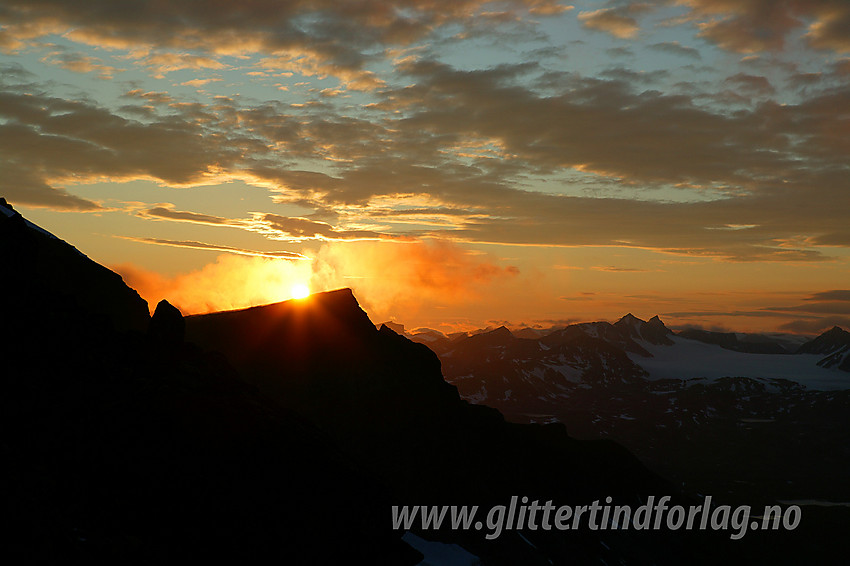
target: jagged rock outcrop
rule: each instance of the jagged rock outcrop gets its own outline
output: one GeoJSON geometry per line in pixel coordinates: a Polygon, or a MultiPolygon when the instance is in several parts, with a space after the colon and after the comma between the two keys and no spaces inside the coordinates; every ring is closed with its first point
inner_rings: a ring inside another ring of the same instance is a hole
{"type": "Polygon", "coordinates": [[[148,334],[152,339],[163,344],[176,345],[183,343],[185,335],[185,322],[180,310],[170,304],[167,300],[163,299],[158,303],[149,325],[148,334]]]}
{"type": "Polygon", "coordinates": [[[653,316],[648,322],[638,318],[629,313],[613,324],[618,329],[626,336],[633,339],[641,339],[653,344],[673,345],[673,341],[668,337],[673,334],[664,324],[657,315],[653,316]]]}

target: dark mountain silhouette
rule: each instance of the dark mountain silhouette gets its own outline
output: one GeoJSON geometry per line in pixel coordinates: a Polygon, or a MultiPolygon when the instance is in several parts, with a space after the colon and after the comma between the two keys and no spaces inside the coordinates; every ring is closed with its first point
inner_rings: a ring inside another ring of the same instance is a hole
{"type": "Polygon", "coordinates": [[[678,336],[689,339],[720,346],[725,349],[746,353],[779,354],[790,353],[787,349],[780,344],[766,338],[762,341],[746,340],[741,340],[736,333],[731,333],[709,331],[698,329],[686,329],[678,332],[678,336]]]}
{"type": "Polygon", "coordinates": [[[614,324],[606,322],[596,322],[573,324],[563,329],[552,332],[539,339],[548,346],[562,345],[573,341],[578,338],[590,337],[618,347],[627,352],[637,354],[643,357],[653,357],[638,341],[642,340],[650,344],[673,345],[669,337],[672,333],[656,315],[649,322],[641,320],[629,313],[614,324]]]}
{"type": "Polygon", "coordinates": [[[495,329],[472,335],[462,339],[462,342],[482,347],[500,347],[507,341],[513,341],[515,337],[505,326],[501,326],[495,329]]]}
{"type": "Polygon", "coordinates": [[[4,199],[0,199],[0,253],[3,259],[3,275],[0,279],[0,296],[5,298],[4,308],[19,312],[23,317],[29,311],[54,320],[81,322],[81,317],[94,324],[107,325],[119,330],[146,330],[150,316],[147,304],[135,291],[124,284],[120,276],[86,257],[70,245],[24,219],[4,199]],[[21,300],[28,297],[33,302],[21,300]]]}
{"type": "Polygon", "coordinates": [[[651,344],[657,344],[672,345],[673,343],[668,336],[674,333],[667,328],[657,315],[653,316],[648,322],[640,319],[629,313],[614,324],[614,327],[620,329],[623,334],[631,338],[643,339],[651,344]]]}
{"type": "Polygon", "coordinates": [[[513,335],[518,338],[525,338],[536,339],[541,337],[544,333],[542,331],[532,328],[524,327],[519,329],[512,332],[513,335]]]}
{"type": "Polygon", "coordinates": [[[3,251],[2,372],[0,403],[4,524],[1,536],[4,559],[13,563],[179,564],[218,561],[248,563],[323,564],[416,564],[422,557],[386,526],[391,498],[379,479],[363,472],[327,435],[298,415],[284,409],[247,385],[220,354],[206,354],[183,341],[184,323],[178,310],[162,301],[149,324],[146,304],[116,275],[12,213],[0,216],[0,245],[3,251]]]}
{"type": "Polygon", "coordinates": [[[185,322],[182,315],[178,309],[170,304],[167,300],[162,300],[158,304],[152,317],[148,329],[148,334],[152,339],[164,344],[175,346],[183,344],[185,335],[185,322]]]}
{"type": "Polygon", "coordinates": [[[837,326],[825,332],[813,340],[804,344],[799,348],[797,353],[804,353],[824,355],[825,357],[817,363],[819,366],[828,368],[831,367],[836,367],[844,371],[850,372],[850,333],[837,326]]]}
{"type": "MultiPolygon", "coordinates": [[[[489,505],[502,504],[521,493],[563,501],[590,501],[608,496],[633,501],[672,487],[654,476],[618,445],[603,441],[579,442],[568,437],[562,425],[532,426],[507,423],[495,409],[467,404],[442,377],[439,358],[430,350],[399,335],[387,327],[375,328],[348,289],[313,295],[308,299],[240,310],[186,317],[187,339],[209,349],[223,352],[247,379],[284,406],[298,412],[327,432],[350,455],[387,482],[398,504],[432,503],[489,505]]],[[[600,553],[597,540],[542,531],[530,535],[532,547],[511,533],[492,542],[484,540],[480,533],[441,533],[445,540],[455,540],[490,564],[533,564],[580,558],[591,560],[600,553]]],[[[659,538],[620,533],[608,542],[608,559],[647,555],[663,563],[682,550],[680,540],[669,539],[664,547],[654,547],[659,538]]],[[[513,338],[505,328],[461,340],[487,345],[513,338]]]]}
{"type": "MultiPolygon", "coordinates": [[[[415,564],[420,558],[390,527],[390,505],[505,504],[516,494],[578,505],[609,496],[634,503],[654,493],[676,493],[621,447],[608,441],[578,442],[568,437],[562,427],[507,424],[496,410],[467,404],[442,377],[436,354],[384,327],[376,330],[348,289],[321,294],[310,299],[185,319],[168,302],[160,302],[151,320],[142,301],[118,276],[10,212],[0,227],[6,268],[16,276],[4,279],[4,367],[0,442],[8,463],[0,473],[6,487],[5,511],[17,521],[2,533],[9,552],[32,552],[28,559],[49,562],[167,563],[219,559],[253,562],[415,564]]],[[[607,558],[675,563],[685,548],[681,538],[664,534],[612,533],[603,547],[596,536],[550,532],[533,534],[534,547],[512,532],[490,544],[479,532],[428,533],[428,537],[461,542],[488,564],[541,564],[607,558]]]]}
{"type": "MultiPolygon", "coordinates": [[[[534,338],[520,338],[502,332],[483,334],[480,340],[464,339],[429,344],[441,358],[444,375],[468,401],[497,407],[509,421],[521,423],[563,423],[575,438],[610,438],[624,444],[652,469],[684,486],[687,491],[738,501],[773,503],[777,500],[847,501],[850,497],[846,476],[850,465],[850,389],[817,391],[819,378],[839,387],[844,374],[806,356],[791,355],[784,348],[773,356],[758,352],[725,352],[720,344],[712,344],[713,332],[704,345],[668,331],[656,317],[645,323],[629,314],[614,325],[604,322],[578,324],[534,338]],[[694,373],[730,371],[713,377],[654,376],[642,366],[655,371],[666,364],[694,373]],[[792,363],[806,374],[781,379],[770,374],[792,363]]],[[[806,525],[797,531],[776,536],[763,533],[725,550],[719,543],[714,556],[735,563],[774,561],[787,564],[811,560],[835,565],[843,562],[839,532],[850,524],[850,510],[844,507],[806,507],[806,525]]],[[[820,354],[828,361],[846,354],[848,333],[836,328],[801,348],[801,353],[820,354]]]]}
{"type": "MultiPolygon", "coordinates": [[[[443,377],[438,355],[383,326],[377,330],[348,289],[318,294],[304,300],[186,318],[164,300],[151,318],[143,301],[117,276],[14,213],[4,202],[0,238],[7,277],[3,280],[3,352],[0,445],[6,464],[1,468],[6,516],[15,520],[1,534],[8,556],[25,553],[30,562],[177,563],[218,560],[245,563],[414,565],[422,559],[390,526],[390,505],[505,505],[513,495],[577,506],[610,496],[617,502],[637,505],[651,495],[673,495],[671,505],[699,503],[646,469],[633,455],[611,440],[578,441],[562,425],[508,423],[496,409],[467,403],[443,377]]],[[[425,539],[459,543],[487,564],[710,564],[741,549],[725,532],[549,531],[504,532],[496,541],[486,541],[480,531],[420,531],[425,539]]],[[[617,325],[599,323],[529,341],[501,328],[478,336],[446,340],[460,361],[464,350],[484,353],[494,369],[507,367],[513,355],[549,353],[580,367],[606,388],[639,384],[645,372],[629,358],[623,346],[651,355],[637,342],[662,344],[668,332],[656,319],[617,325]]],[[[751,539],[742,555],[781,563],[784,550],[774,551],[772,537],[751,539]]]]}

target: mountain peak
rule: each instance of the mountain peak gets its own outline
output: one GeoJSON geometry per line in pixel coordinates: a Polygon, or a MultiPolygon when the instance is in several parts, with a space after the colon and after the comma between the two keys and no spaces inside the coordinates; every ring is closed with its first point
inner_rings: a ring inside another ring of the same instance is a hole
{"type": "Polygon", "coordinates": [[[497,328],[489,332],[485,333],[487,335],[492,337],[505,338],[512,338],[514,337],[510,330],[506,326],[502,325],[497,328]]]}
{"type": "Polygon", "coordinates": [[[850,348],[850,333],[835,325],[833,328],[823,333],[814,339],[804,344],[798,349],[797,353],[828,354],[832,354],[850,348]]]}
{"type": "Polygon", "coordinates": [[[77,328],[99,328],[105,324],[119,330],[146,330],[151,319],[147,303],[132,289],[127,286],[119,275],[93,261],[69,244],[26,219],[12,208],[5,199],[0,199],[0,239],[4,252],[4,277],[0,279],[0,297],[15,298],[14,305],[8,307],[24,320],[33,320],[31,305],[38,305],[39,311],[52,321],[52,327],[73,325],[77,328]]]}
{"type": "Polygon", "coordinates": [[[844,341],[850,341],[850,332],[849,332],[838,326],[834,326],[829,330],[824,332],[816,339],[830,339],[844,341]]]}
{"type": "Polygon", "coordinates": [[[646,322],[630,313],[628,313],[617,321],[613,326],[620,329],[627,330],[632,333],[639,333],[639,329],[644,326],[646,322]]]}
{"type": "Polygon", "coordinates": [[[459,339],[473,344],[495,346],[503,346],[514,340],[514,336],[506,326],[499,326],[497,328],[476,333],[464,338],[459,339]]]}
{"type": "Polygon", "coordinates": [[[628,334],[630,338],[634,338],[641,339],[653,344],[662,344],[669,345],[673,343],[666,336],[672,332],[663,324],[660,318],[656,315],[648,322],[636,317],[632,313],[628,313],[615,323],[614,327],[628,334]]]}
{"type": "Polygon", "coordinates": [[[159,342],[173,344],[179,344],[183,343],[185,334],[185,321],[180,311],[164,299],[159,302],[151,319],[147,334],[159,342]]]}
{"type": "MultiPolygon", "coordinates": [[[[325,309],[329,309],[336,313],[351,311],[358,311],[365,315],[360,306],[351,288],[341,288],[339,289],[314,293],[303,299],[289,299],[282,301],[260,305],[210,313],[208,315],[223,315],[230,313],[249,311],[262,311],[286,309],[314,309],[320,306],[325,309]]],[[[194,316],[207,316],[205,315],[190,315],[194,316]]]]}

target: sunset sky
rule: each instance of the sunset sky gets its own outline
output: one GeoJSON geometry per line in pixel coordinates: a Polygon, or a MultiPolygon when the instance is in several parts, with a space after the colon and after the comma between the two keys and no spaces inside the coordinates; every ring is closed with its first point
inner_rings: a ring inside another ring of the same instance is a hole
{"type": "Polygon", "coordinates": [[[657,313],[671,326],[814,333],[837,324],[850,329],[850,5],[847,0],[678,0],[616,1],[348,0],[169,0],[0,0],[0,194],[24,215],[124,276],[151,303],[167,297],[187,314],[288,299],[297,283],[317,291],[350,286],[372,319],[449,331],[499,324],[548,326],[573,321],[615,319],[629,311],[645,319],[657,313]]]}

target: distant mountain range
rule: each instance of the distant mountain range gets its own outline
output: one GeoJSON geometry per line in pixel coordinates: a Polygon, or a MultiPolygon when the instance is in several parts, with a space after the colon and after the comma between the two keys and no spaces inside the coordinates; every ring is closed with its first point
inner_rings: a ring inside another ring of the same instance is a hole
{"type": "Polygon", "coordinates": [[[849,389],[850,383],[850,333],[837,327],[814,339],[784,335],[724,333],[690,329],[676,333],[667,328],[657,315],[646,322],[629,314],[614,323],[604,322],[579,323],[547,332],[525,329],[513,332],[504,327],[491,330],[457,334],[450,337],[433,330],[406,333],[399,324],[396,328],[412,340],[427,345],[439,354],[450,376],[464,376],[465,359],[476,366],[475,376],[488,372],[510,381],[513,376],[547,373],[552,378],[545,381],[550,386],[563,380],[592,383],[609,380],[652,379],[664,378],[677,379],[744,377],[756,379],[784,379],[796,382],[810,389],[849,389]],[[482,373],[486,364],[495,365],[482,373]]]}
{"type": "Polygon", "coordinates": [[[561,422],[577,438],[612,438],[628,447],[653,469],[701,493],[724,493],[737,497],[850,501],[847,474],[850,469],[850,355],[850,333],[836,327],[814,339],[796,342],[790,337],[748,336],[700,331],[672,332],[657,316],[646,322],[628,314],[615,323],[599,322],[577,324],[531,337],[526,331],[521,338],[503,327],[485,332],[451,337],[414,333],[410,339],[427,344],[440,356],[443,374],[468,401],[495,407],[513,422],[561,422]]]}
{"type": "MultiPolygon", "coordinates": [[[[5,513],[12,521],[2,534],[6,557],[25,555],[31,562],[181,563],[218,560],[245,563],[414,565],[424,558],[390,528],[390,505],[494,505],[519,495],[576,505],[611,496],[618,501],[641,502],[651,495],[670,495],[682,505],[699,503],[699,496],[651,471],[621,445],[608,439],[580,440],[568,435],[556,414],[533,419],[535,424],[508,422],[496,409],[464,400],[462,396],[515,410],[550,408],[582,391],[603,395],[622,388],[679,387],[669,381],[648,379],[651,372],[635,361],[655,359],[660,348],[678,348],[680,340],[655,319],[646,323],[628,316],[616,324],[594,323],[531,340],[515,337],[506,329],[455,339],[439,337],[426,348],[385,326],[376,328],[348,289],[261,307],[185,318],[164,300],[150,317],[145,303],[120,277],[25,219],[2,200],[0,226],[3,368],[0,439],[5,513]]],[[[743,562],[758,559],[827,562],[846,524],[817,514],[797,533],[766,533],[732,542],[725,533],[607,531],[506,533],[493,542],[474,531],[418,531],[424,539],[459,544],[481,564],[713,564],[733,551],[743,562]]],[[[829,348],[837,333],[800,354],[826,360],[839,351],[829,348]]],[[[826,366],[819,371],[839,372],[844,359],[826,366]]]]}

